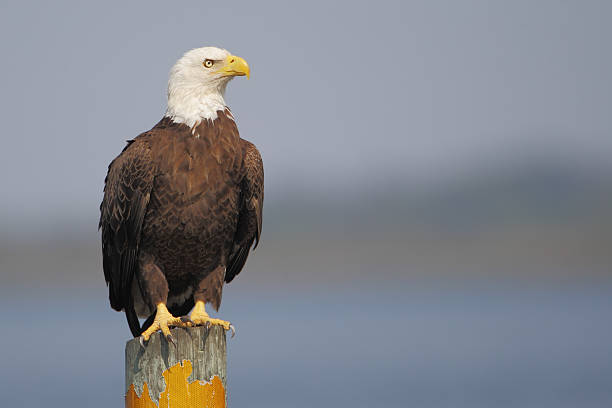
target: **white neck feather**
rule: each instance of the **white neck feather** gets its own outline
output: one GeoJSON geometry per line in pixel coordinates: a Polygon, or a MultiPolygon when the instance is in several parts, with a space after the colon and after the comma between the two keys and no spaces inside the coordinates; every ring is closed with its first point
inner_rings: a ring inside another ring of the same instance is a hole
{"type": "Polygon", "coordinates": [[[216,87],[212,89],[199,86],[189,87],[182,86],[178,87],[174,87],[170,84],[168,90],[168,107],[165,116],[170,118],[175,123],[182,123],[192,128],[203,120],[215,120],[218,116],[217,112],[226,108],[224,97],[225,90],[227,82],[223,81],[218,88],[216,87]]]}

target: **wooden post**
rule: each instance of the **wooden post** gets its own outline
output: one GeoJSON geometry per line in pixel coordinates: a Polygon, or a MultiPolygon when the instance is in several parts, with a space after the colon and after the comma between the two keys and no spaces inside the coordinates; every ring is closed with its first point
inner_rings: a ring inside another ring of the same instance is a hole
{"type": "Polygon", "coordinates": [[[226,397],[225,393],[226,381],[226,341],[225,330],[219,326],[212,326],[209,330],[205,327],[177,328],[171,330],[177,345],[169,344],[159,332],[152,335],[145,347],[141,347],[139,339],[134,339],[127,342],[125,352],[125,362],[126,408],[189,408],[193,407],[210,408],[225,407],[226,397]]]}

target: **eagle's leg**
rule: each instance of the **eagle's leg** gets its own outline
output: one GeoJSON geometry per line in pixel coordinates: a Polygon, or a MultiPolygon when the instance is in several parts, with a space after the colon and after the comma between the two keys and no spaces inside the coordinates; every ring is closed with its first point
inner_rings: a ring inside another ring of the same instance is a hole
{"type": "Polygon", "coordinates": [[[175,326],[180,326],[182,327],[187,326],[185,320],[180,318],[174,317],[168,310],[164,303],[159,303],[157,306],[157,310],[155,318],[150,327],[141,334],[141,340],[148,341],[151,335],[160,329],[169,342],[174,342],[169,328],[175,326]]]}
{"type": "Polygon", "coordinates": [[[197,300],[194,308],[189,317],[190,321],[195,325],[217,325],[221,326],[226,330],[232,329],[232,332],[234,332],[233,327],[230,322],[215,318],[211,318],[208,314],[205,309],[205,302],[201,300],[197,300]]]}
{"type": "Polygon", "coordinates": [[[213,271],[208,274],[201,280],[194,293],[193,298],[196,304],[189,317],[191,325],[218,325],[222,327],[226,330],[232,330],[232,337],[235,333],[234,327],[227,321],[219,319],[211,318],[206,311],[205,304],[209,301],[215,309],[218,310],[221,300],[222,291],[226,270],[224,265],[219,265],[213,271]]]}
{"type": "Polygon", "coordinates": [[[138,275],[140,286],[143,290],[144,297],[148,299],[150,305],[156,305],[156,314],[153,322],[150,327],[143,331],[140,338],[142,343],[149,340],[150,336],[157,331],[160,330],[169,342],[175,342],[170,332],[170,327],[177,326],[187,327],[186,321],[172,315],[166,307],[168,290],[168,284],[164,275],[161,270],[156,264],[153,257],[142,251],[141,255],[139,273],[138,275]]]}

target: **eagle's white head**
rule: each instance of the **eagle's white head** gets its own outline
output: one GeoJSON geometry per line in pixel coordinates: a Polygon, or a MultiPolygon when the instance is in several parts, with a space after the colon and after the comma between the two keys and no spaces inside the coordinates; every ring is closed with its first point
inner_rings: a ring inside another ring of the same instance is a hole
{"type": "Polygon", "coordinates": [[[168,86],[168,107],[165,116],[170,118],[176,123],[183,123],[190,127],[194,126],[204,119],[214,120],[217,116],[217,111],[225,109],[224,95],[227,84],[234,76],[249,76],[250,72],[248,65],[244,59],[230,54],[227,50],[214,47],[204,47],[188,51],[179,59],[170,71],[168,86]]]}

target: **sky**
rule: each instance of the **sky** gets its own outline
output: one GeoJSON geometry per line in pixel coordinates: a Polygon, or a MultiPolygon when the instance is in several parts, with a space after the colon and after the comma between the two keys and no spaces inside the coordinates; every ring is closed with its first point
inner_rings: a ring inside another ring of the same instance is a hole
{"type": "Polygon", "coordinates": [[[107,165],[121,151],[125,141],[152,127],[165,113],[167,74],[173,63],[188,49],[208,45],[224,47],[246,59],[252,68],[251,80],[238,79],[229,84],[226,100],[237,118],[241,136],[257,144],[265,161],[267,200],[280,200],[291,194],[330,196],[366,191],[371,188],[407,189],[433,185],[500,164],[552,158],[572,167],[609,168],[612,144],[609,108],[612,103],[612,56],[609,46],[612,30],[608,21],[612,5],[602,1],[469,1],[345,2],[181,2],[180,6],[166,2],[2,2],[0,13],[3,91],[0,106],[3,122],[0,179],[3,188],[0,223],[6,227],[57,217],[77,217],[81,221],[95,219],[107,165]]]}

